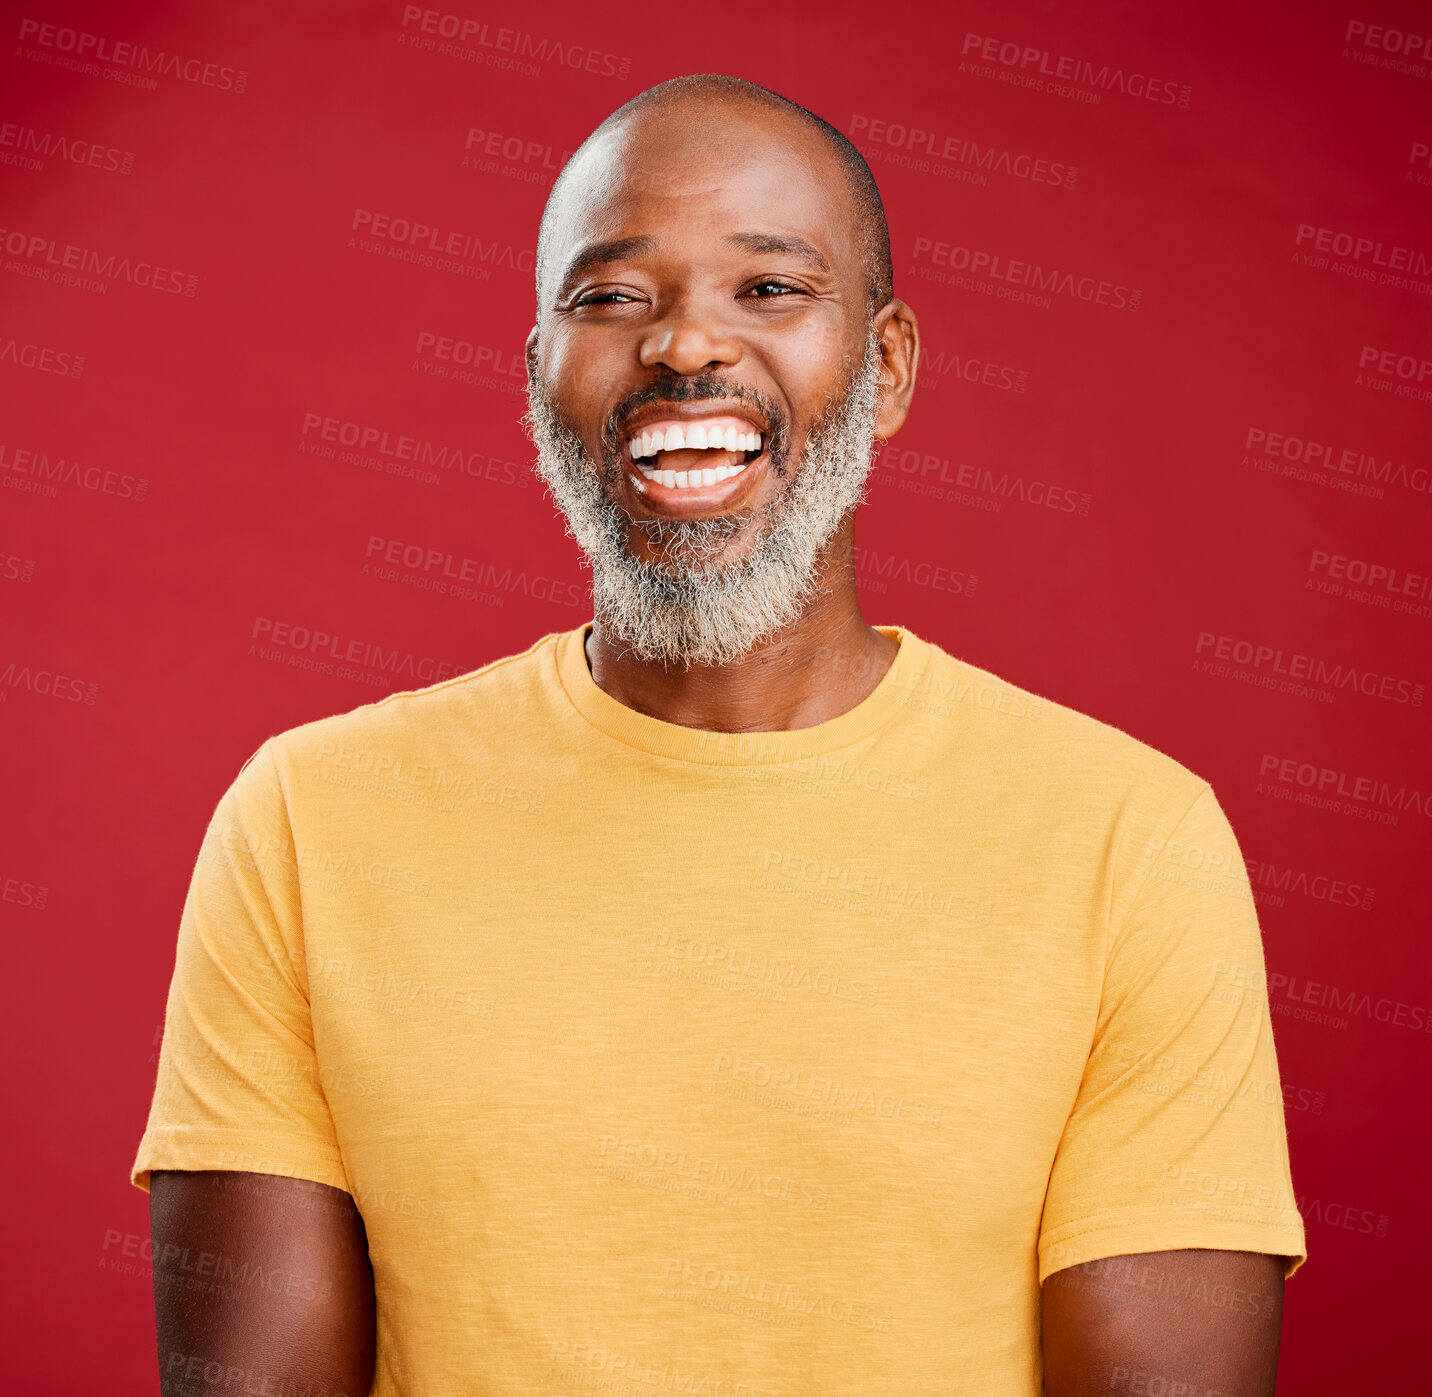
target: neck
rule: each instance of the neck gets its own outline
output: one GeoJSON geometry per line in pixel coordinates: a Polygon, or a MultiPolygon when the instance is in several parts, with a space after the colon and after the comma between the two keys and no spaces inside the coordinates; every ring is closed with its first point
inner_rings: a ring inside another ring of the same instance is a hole
{"type": "Polygon", "coordinates": [[[595,621],[586,646],[587,663],[597,686],[628,708],[669,723],[714,732],[792,731],[837,718],[865,699],[881,681],[899,649],[897,642],[865,623],[857,598],[853,550],[854,510],[832,538],[820,561],[818,589],[798,620],[731,665],[670,668],[639,659],[609,635],[600,618],[595,621]]]}

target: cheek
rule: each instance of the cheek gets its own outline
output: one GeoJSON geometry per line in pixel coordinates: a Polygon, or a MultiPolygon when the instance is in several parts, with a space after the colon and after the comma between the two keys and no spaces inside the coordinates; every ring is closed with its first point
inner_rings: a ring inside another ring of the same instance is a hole
{"type": "Polygon", "coordinates": [[[799,332],[768,343],[765,347],[766,361],[782,395],[789,404],[794,418],[792,429],[799,431],[798,423],[808,425],[820,419],[828,410],[831,403],[840,398],[857,372],[866,349],[868,330],[863,324],[848,324],[841,320],[817,320],[802,326],[799,332]]]}
{"type": "Polygon", "coordinates": [[[547,341],[543,365],[543,379],[550,397],[568,419],[581,425],[584,435],[590,423],[595,432],[615,405],[637,385],[629,371],[624,371],[625,358],[609,336],[560,331],[547,341]]]}
{"type": "Polygon", "coordinates": [[[840,319],[815,323],[788,348],[793,366],[798,366],[805,377],[831,387],[837,386],[853,373],[864,355],[869,332],[865,324],[849,324],[840,319]]]}
{"type": "Polygon", "coordinates": [[[573,352],[573,347],[566,336],[548,340],[543,346],[539,362],[543,387],[548,398],[564,417],[571,418],[581,396],[579,377],[581,358],[573,352]]]}

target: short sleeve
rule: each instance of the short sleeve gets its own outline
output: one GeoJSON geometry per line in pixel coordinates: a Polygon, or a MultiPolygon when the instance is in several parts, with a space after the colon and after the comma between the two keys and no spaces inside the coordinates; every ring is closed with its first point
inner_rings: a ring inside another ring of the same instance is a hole
{"type": "Polygon", "coordinates": [[[306,973],[297,861],[281,783],[269,742],[251,757],[220,801],[205,834],[183,908],[150,1115],[131,1170],[132,1183],[148,1191],[150,1170],[223,1170],[270,1173],[349,1188],[322,1082],[314,1041],[306,973]]]}
{"type": "Polygon", "coordinates": [[[1286,1256],[1289,1275],[1306,1257],[1304,1232],[1291,1184],[1283,1106],[1267,997],[1261,936],[1245,866],[1230,826],[1211,789],[1205,786],[1180,821],[1143,850],[1144,873],[1122,918],[1116,914],[1107,953],[1104,987],[1093,1043],[1081,1085],[1059,1144],[1046,1197],[1039,1247],[1039,1276],[1106,1256],[1186,1248],[1240,1250],[1286,1256]]]}

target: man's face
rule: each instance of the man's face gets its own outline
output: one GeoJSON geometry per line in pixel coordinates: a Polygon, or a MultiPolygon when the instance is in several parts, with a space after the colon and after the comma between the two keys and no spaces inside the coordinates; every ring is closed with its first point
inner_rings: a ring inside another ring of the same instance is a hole
{"type": "Polygon", "coordinates": [[[564,195],[546,243],[528,416],[543,475],[593,567],[596,614],[638,656],[667,664],[727,664],[796,619],[815,589],[822,550],[863,492],[876,425],[880,364],[853,207],[838,163],[822,141],[789,118],[739,106],[692,103],[638,115],[587,155],[564,195]]]}

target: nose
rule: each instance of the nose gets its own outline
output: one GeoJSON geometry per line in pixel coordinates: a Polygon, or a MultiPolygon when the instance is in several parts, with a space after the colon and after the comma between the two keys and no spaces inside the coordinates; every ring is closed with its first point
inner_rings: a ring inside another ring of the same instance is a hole
{"type": "Polygon", "coordinates": [[[665,370],[674,375],[692,375],[708,370],[736,365],[742,356],[740,343],[715,306],[686,296],[671,306],[666,313],[648,324],[638,349],[639,359],[644,368],[665,370]]]}

